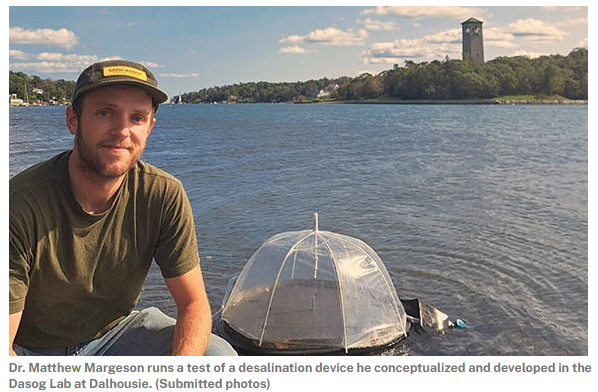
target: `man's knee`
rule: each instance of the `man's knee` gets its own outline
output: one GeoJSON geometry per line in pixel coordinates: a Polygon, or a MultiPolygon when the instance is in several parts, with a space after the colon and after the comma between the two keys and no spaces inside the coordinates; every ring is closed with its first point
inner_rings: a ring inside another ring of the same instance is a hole
{"type": "Polygon", "coordinates": [[[207,349],[206,348],[205,356],[238,356],[238,355],[234,348],[225,340],[219,336],[215,335],[216,334],[211,334],[207,349]]]}
{"type": "MultiPolygon", "coordinates": [[[[176,320],[166,315],[158,309],[154,307],[150,307],[139,311],[132,322],[132,324],[139,324],[140,327],[148,331],[160,331],[162,335],[162,344],[165,344],[164,337],[168,336],[169,350],[171,344],[176,320]]],[[[205,354],[207,356],[236,356],[238,355],[234,348],[224,339],[214,334],[211,334],[205,354]]]]}
{"type": "Polygon", "coordinates": [[[133,326],[137,325],[149,330],[161,330],[165,328],[173,327],[177,323],[175,319],[163,313],[162,311],[155,307],[150,307],[141,310],[137,313],[131,322],[133,326]]]}
{"type": "MultiPolygon", "coordinates": [[[[163,328],[174,328],[176,321],[163,313],[158,309],[154,307],[148,308],[140,311],[138,316],[145,326],[144,328],[161,330],[163,328]]],[[[205,354],[205,356],[236,356],[238,355],[234,348],[225,340],[219,336],[211,334],[205,354]]]]}

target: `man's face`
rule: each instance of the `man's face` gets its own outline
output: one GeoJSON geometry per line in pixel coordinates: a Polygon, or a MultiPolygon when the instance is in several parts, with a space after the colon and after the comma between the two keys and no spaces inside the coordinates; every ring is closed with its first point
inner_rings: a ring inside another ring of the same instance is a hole
{"type": "Polygon", "coordinates": [[[152,100],[146,91],[137,87],[124,85],[114,85],[94,89],[83,96],[81,117],[77,117],[71,107],[67,110],[67,125],[71,134],[75,135],[75,142],[73,153],[81,170],[97,178],[113,179],[123,176],[136,162],[143,152],[147,138],[155,122],[152,100]]]}

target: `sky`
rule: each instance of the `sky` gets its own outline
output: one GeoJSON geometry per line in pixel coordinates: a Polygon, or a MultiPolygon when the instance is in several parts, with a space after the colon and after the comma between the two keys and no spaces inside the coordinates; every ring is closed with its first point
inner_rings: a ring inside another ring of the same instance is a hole
{"type": "Polygon", "coordinates": [[[471,17],[483,21],[485,61],[501,56],[525,55],[532,57],[555,54],[566,55],[575,48],[588,46],[588,7],[519,6],[515,7],[479,6],[272,6],[257,6],[170,6],[150,7],[128,6],[105,7],[53,6],[9,6],[9,70],[52,79],[76,80],[80,72],[93,62],[117,58],[137,61],[144,64],[157,76],[160,86],[171,96],[204,88],[250,82],[291,82],[345,76],[354,77],[365,72],[375,74],[410,61],[419,62],[461,58],[461,23],[471,17]]]}

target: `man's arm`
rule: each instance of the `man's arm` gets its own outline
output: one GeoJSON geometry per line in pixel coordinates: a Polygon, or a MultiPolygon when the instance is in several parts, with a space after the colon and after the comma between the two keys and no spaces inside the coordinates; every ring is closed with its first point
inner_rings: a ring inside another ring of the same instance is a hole
{"type": "Polygon", "coordinates": [[[175,301],[177,308],[177,321],[174,333],[172,355],[192,355],[194,356],[203,355],[207,347],[210,336],[212,324],[210,307],[203,281],[201,270],[199,265],[190,271],[178,277],[165,279],[167,286],[175,301]]]}
{"type": "Polygon", "coordinates": [[[22,311],[17,313],[9,314],[9,356],[17,356],[13,349],[13,345],[20,323],[22,315],[22,311]]]}

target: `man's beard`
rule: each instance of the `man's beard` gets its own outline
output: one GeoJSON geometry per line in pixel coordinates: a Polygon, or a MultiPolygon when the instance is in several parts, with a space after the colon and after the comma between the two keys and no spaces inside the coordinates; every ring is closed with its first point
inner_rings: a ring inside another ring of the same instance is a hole
{"type": "Polygon", "coordinates": [[[75,139],[75,143],[78,149],[79,163],[80,170],[96,180],[113,180],[119,178],[128,172],[129,169],[135,165],[141,153],[126,166],[106,165],[96,153],[92,146],[87,143],[79,125],[75,139]]]}

